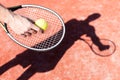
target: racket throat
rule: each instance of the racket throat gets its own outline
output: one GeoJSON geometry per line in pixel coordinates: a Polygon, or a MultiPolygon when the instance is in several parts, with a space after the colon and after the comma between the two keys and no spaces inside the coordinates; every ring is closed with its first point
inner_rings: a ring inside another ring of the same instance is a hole
{"type": "Polygon", "coordinates": [[[9,33],[8,29],[7,28],[7,23],[3,23],[5,24],[3,25],[7,33],[9,33]]]}
{"type": "Polygon", "coordinates": [[[7,24],[5,23],[0,22],[0,26],[4,29],[6,33],[10,33],[9,32],[7,28],[7,24]]]}
{"type": "Polygon", "coordinates": [[[7,8],[12,11],[14,11],[23,7],[20,5],[16,6],[7,8]]]}

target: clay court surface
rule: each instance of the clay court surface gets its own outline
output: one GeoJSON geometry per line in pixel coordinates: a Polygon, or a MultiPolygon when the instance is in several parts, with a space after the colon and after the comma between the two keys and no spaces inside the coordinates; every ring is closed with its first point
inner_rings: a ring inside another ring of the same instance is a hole
{"type": "Polygon", "coordinates": [[[22,47],[15,43],[10,39],[2,28],[0,28],[0,80],[120,80],[120,53],[119,55],[120,49],[120,40],[119,42],[120,34],[120,1],[118,0],[62,0],[64,1],[56,0],[0,0],[0,3],[8,7],[23,4],[35,4],[43,6],[51,9],[57,12],[64,20],[66,27],[66,35],[61,44],[56,48],[50,51],[46,52],[37,52],[29,50],[26,49],[22,47]],[[98,47],[102,49],[100,51],[98,47]]]}

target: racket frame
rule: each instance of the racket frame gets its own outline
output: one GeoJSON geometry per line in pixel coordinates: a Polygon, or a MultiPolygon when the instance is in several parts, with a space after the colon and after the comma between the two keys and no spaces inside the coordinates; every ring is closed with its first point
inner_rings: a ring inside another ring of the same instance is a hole
{"type": "Polygon", "coordinates": [[[18,10],[17,9],[21,9],[21,8],[28,8],[31,7],[31,8],[39,8],[50,12],[56,16],[57,16],[61,23],[62,25],[62,30],[63,30],[63,33],[61,38],[58,43],[53,46],[49,48],[46,48],[46,49],[35,49],[35,48],[30,47],[20,43],[20,42],[15,39],[9,32],[7,29],[7,26],[5,22],[4,25],[0,22],[0,26],[2,26],[3,29],[4,29],[8,36],[10,37],[10,39],[12,39],[15,42],[21,46],[31,50],[34,50],[34,51],[41,51],[41,52],[48,51],[58,46],[62,41],[63,39],[65,34],[65,25],[64,25],[64,22],[63,19],[60,16],[59,14],[54,11],[48,8],[42,6],[39,6],[39,5],[24,4],[24,5],[15,6],[15,7],[8,8],[10,10],[11,9],[12,11],[18,10]],[[13,9],[13,10],[12,10],[13,9]]]}

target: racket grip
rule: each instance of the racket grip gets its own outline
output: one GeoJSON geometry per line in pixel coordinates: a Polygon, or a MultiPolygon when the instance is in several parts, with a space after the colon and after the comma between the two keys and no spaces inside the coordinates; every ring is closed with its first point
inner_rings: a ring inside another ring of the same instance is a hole
{"type": "Polygon", "coordinates": [[[14,11],[23,7],[20,5],[16,6],[7,8],[9,10],[14,11]]]}

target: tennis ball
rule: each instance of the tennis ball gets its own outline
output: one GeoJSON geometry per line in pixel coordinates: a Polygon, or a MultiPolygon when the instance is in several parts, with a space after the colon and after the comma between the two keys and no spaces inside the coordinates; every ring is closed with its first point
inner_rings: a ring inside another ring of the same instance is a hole
{"type": "Polygon", "coordinates": [[[44,31],[46,30],[48,26],[48,22],[44,19],[39,19],[35,21],[35,25],[44,31]]]}

